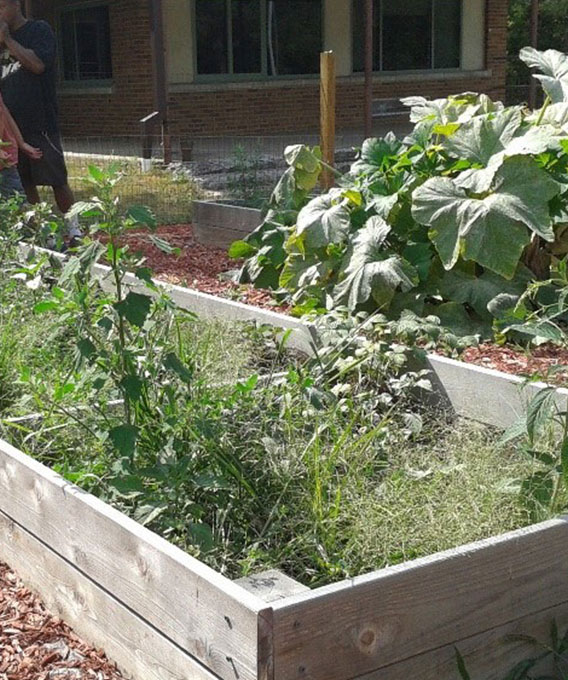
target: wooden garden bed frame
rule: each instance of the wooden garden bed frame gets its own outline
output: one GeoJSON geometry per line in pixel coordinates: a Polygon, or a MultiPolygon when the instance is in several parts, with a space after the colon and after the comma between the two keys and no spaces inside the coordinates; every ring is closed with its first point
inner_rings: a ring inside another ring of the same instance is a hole
{"type": "MultiPolygon", "coordinates": [[[[558,519],[313,590],[277,599],[261,597],[232,582],[10,445],[0,440],[0,557],[43,597],[46,604],[93,644],[103,647],[127,674],[141,680],[456,680],[455,646],[467,660],[474,680],[497,680],[531,649],[527,642],[502,643],[510,633],[520,633],[546,640],[552,619],[563,629],[568,625],[568,519],[558,519]]],[[[435,393],[460,414],[505,427],[521,413],[529,397],[518,378],[444,358],[430,357],[435,393]]],[[[225,306],[229,316],[246,305],[214,298],[214,316],[228,317],[218,312],[225,306]]],[[[213,298],[175,287],[185,301],[213,298]]],[[[297,333],[313,340],[313,329],[296,327],[297,333]]],[[[259,310],[248,306],[245,318],[255,318],[259,310]]],[[[567,390],[558,390],[558,400],[566,400],[567,390]]],[[[262,323],[270,323],[262,310],[262,323]]]]}

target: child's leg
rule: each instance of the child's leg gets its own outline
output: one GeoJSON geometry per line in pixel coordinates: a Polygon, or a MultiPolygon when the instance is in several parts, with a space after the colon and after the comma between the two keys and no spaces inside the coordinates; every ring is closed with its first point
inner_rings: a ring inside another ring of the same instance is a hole
{"type": "Polygon", "coordinates": [[[6,199],[12,197],[18,193],[23,194],[25,193],[17,168],[14,166],[0,170],[0,197],[6,199]]]}

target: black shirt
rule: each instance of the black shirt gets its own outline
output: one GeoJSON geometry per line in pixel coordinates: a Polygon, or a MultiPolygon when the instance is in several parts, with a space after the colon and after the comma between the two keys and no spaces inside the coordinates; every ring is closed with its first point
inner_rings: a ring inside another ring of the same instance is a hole
{"type": "Polygon", "coordinates": [[[58,131],[55,74],[56,40],[53,31],[47,22],[39,20],[37,21],[28,21],[12,34],[13,39],[25,48],[33,50],[36,55],[45,65],[45,71],[41,74],[35,74],[23,68],[20,62],[5,49],[0,54],[0,91],[6,105],[19,127],[24,137],[29,133],[47,132],[54,133],[58,131]]]}

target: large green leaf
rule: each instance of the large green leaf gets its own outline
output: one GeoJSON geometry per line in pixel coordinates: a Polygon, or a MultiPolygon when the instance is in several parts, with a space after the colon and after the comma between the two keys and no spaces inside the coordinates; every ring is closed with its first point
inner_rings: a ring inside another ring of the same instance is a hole
{"type": "Polygon", "coordinates": [[[325,287],[334,271],[335,260],[323,260],[319,257],[314,255],[305,257],[299,253],[295,253],[289,256],[282,270],[279,281],[280,286],[289,290],[292,292],[314,286],[325,287]]]}
{"type": "Polygon", "coordinates": [[[530,278],[530,272],[522,267],[513,280],[509,281],[490,271],[486,271],[478,276],[473,269],[469,271],[457,267],[445,274],[440,283],[440,293],[444,299],[463,304],[467,304],[477,312],[481,317],[489,319],[493,317],[488,308],[489,303],[500,294],[506,293],[512,295],[519,295],[523,293],[530,278]]]}
{"type": "Polygon", "coordinates": [[[506,160],[496,174],[492,193],[482,198],[468,196],[467,192],[447,178],[434,177],[415,190],[413,197],[413,216],[420,223],[431,227],[430,236],[446,269],[452,269],[461,253],[465,259],[474,261],[508,279],[513,277],[523,250],[530,240],[530,231],[549,241],[554,241],[554,236],[548,203],[560,190],[559,185],[537,166],[534,160],[527,157],[515,157],[506,160]]]}
{"type": "Polygon", "coordinates": [[[486,335],[491,328],[483,328],[483,324],[479,324],[479,320],[475,320],[470,317],[463,305],[456,302],[446,302],[437,306],[426,307],[425,311],[430,314],[437,316],[440,320],[441,325],[460,337],[469,336],[474,336],[478,334],[486,335]]]}
{"type": "Polygon", "coordinates": [[[332,191],[327,194],[315,198],[299,212],[297,223],[297,235],[304,235],[306,247],[310,249],[324,248],[331,244],[338,244],[344,241],[350,227],[350,213],[341,197],[341,191],[332,191]]]}
{"type": "Polygon", "coordinates": [[[551,49],[543,52],[530,47],[524,47],[520,53],[520,59],[526,63],[530,68],[540,71],[540,73],[534,75],[541,83],[546,93],[554,103],[568,102],[568,56],[556,50],[551,49]]]}
{"type": "Polygon", "coordinates": [[[284,152],[284,157],[288,165],[296,168],[300,168],[309,173],[314,173],[320,168],[321,152],[318,146],[313,149],[311,149],[302,144],[287,146],[284,152]]]}
{"type": "MultiPolygon", "coordinates": [[[[508,135],[502,138],[501,143],[506,144],[503,150],[497,151],[494,155],[490,156],[486,167],[469,169],[462,172],[456,179],[456,184],[462,188],[477,194],[489,191],[499,169],[507,157],[520,156],[531,156],[538,155],[550,149],[559,148],[563,135],[561,131],[550,125],[536,127],[532,126],[522,130],[518,129],[515,137],[507,141],[508,135]]],[[[485,150],[489,152],[489,145],[485,150]]],[[[499,147],[498,143],[495,148],[499,147]]]]}
{"type": "Polygon", "coordinates": [[[372,299],[381,308],[388,307],[397,289],[406,292],[418,284],[419,280],[417,271],[399,255],[394,255],[385,248],[385,242],[391,227],[377,215],[370,218],[364,228],[360,230],[355,238],[347,260],[345,271],[345,279],[334,288],[333,299],[336,305],[346,304],[352,310],[372,299]]]}
{"type": "Polygon", "coordinates": [[[494,155],[504,150],[513,139],[522,122],[522,112],[521,107],[512,107],[494,115],[488,115],[476,117],[464,125],[452,136],[446,140],[444,144],[448,151],[457,157],[487,166],[494,155]]]}
{"type": "Polygon", "coordinates": [[[115,307],[120,316],[126,318],[129,322],[138,327],[142,327],[150,312],[152,300],[149,296],[136,293],[131,291],[127,295],[121,302],[115,303],[115,307]]]}
{"type": "Polygon", "coordinates": [[[379,138],[369,138],[364,141],[361,149],[360,158],[352,165],[351,172],[357,174],[371,174],[387,166],[398,154],[402,148],[403,144],[391,131],[385,137],[379,138]]]}
{"type": "Polygon", "coordinates": [[[136,426],[124,424],[113,428],[109,431],[109,438],[116,450],[123,456],[131,457],[134,453],[139,433],[139,429],[136,426]]]}
{"type": "Polygon", "coordinates": [[[461,124],[469,121],[476,116],[499,111],[503,109],[503,105],[499,102],[494,102],[486,95],[468,92],[451,96],[446,99],[429,100],[421,96],[406,97],[400,100],[403,104],[411,108],[410,117],[411,122],[418,123],[425,121],[435,121],[440,124],[456,123],[461,124]]]}
{"type": "Polygon", "coordinates": [[[317,183],[322,167],[321,162],[321,151],[317,146],[313,150],[302,144],[289,146],[285,149],[284,156],[288,165],[294,168],[294,177],[297,188],[307,191],[311,191],[317,183]]]}

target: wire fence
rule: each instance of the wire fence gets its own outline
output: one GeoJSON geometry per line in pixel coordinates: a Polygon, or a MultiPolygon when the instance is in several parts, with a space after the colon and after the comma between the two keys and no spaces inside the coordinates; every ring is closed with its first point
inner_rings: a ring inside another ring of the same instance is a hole
{"type": "MultiPolygon", "coordinates": [[[[153,210],[161,224],[187,223],[191,221],[193,200],[203,198],[225,198],[238,200],[254,207],[261,205],[271,192],[286,166],[283,156],[285,147],[296,142],[313,146],[319,143],[318,136],[313,134],[296,134],[265,137],[202,137],[193,139],[184,149],[174,144],[172,164],[165,166],[159,137],[153,140],[153,159],[142,159],[142,144],[139,136],[114,138],[102,137],[68,138],[63,140],[70,184],[77,200],[87,200],[92,194],[92,187],[86,179],[90,164],[104,170],[114,166],[120,168],[122,179],[117,189],[125,204],[145,204],[153,210]]],[[[354,133],[337,136],[336,144],[336,163],[340,169],[346,169],[355,157],[356,149],[362,142],[362,136],[354,133]]],[[[51,202],[50,190],[43,190],[43,198],[51,202]]]]}

